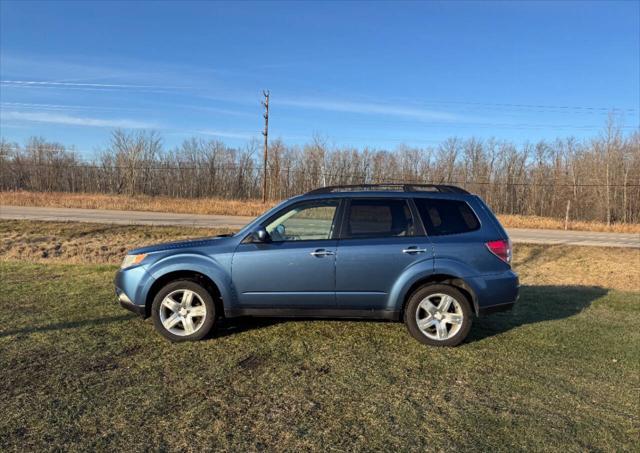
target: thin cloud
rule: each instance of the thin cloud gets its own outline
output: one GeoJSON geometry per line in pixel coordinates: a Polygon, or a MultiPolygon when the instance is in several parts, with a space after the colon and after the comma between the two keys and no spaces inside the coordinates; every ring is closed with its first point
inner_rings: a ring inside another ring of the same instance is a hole
{"type": "Polygon", "coordinates": [[[3,122],[10,121],[35,122],[76,126],[91,127],[114,128],[137,129],[153,129],[158,127],[150,123],[127,119],[106,119],[87,117],[83,117],[45,112],[25,112],[11,111],[7,112],[1,111],[0,118],[3,122]]]}
{"type": "Polygon", "coordinates": [[[334,100],[312,99],[285,99],[277,100],[280,104],[289,106],[315,110],[321,110],[372,115],[392,116],[410,118],[423,121],[455,121],[460,119],[459,116],[447,112],[423,109],[399,105],[381,103],[359,102],[334,100]]]}
{"type": "Polygon", "coordinates": [[[115,107],[94,106],[84,105],[54,104],[28,103],[19,102],[0,102],[0,108],[7,108],[23,110],[42,110],[65,111],[90,110],[91,111],[139,111],[139,108],[115,107]]]}
{"type": "Polygon", "coordinates": [[[38,90],[43,90],[58,91],[62,90],[115,93],[116,92],[128,93],[132,92],[139,93],[158,93],[162,94],[169,93],[177,93],[185,90],[187,87],[148,85],[122,84],[88,83],[41,81],[0,80],[0,86],[5,89],[38,90]]]}
{"type": "Polygon", "coordinates": [[[254,138],[259,134],[255,133],[243,132],[229,131],[215,130],[205,129],[203,130],[198,130],[194,132],[198,134],[217,137],[225,138],[246,139],[254,138]]]}
{"type": "Polygon", "coordinates": [[[154,85],[134,85],[118,83],[88,83],[66,82],[43,81],[35,80],[0,80],[1,83],[13,85],[34,85],[76,87],[108,88],[158,88],[162,89],[171,88],[181,88],[179,87],[162,87],[154,85]]]}

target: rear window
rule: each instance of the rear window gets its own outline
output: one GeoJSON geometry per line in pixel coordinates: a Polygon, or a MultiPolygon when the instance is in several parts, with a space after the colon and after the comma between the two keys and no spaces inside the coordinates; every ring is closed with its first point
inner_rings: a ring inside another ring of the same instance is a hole
{"type": "Polygon", "coordinates": [[[480,228],[480,224],[478,219],[475,214],[466,202],[457,200],[435,199],[424,199],[416,198],[415,201],[427,232],[427,234],[432,236],[458,234],[470,232],[480,228]]]}
{"type": "Polygon", "coordinates": [[[347,228],[346,237],[355,238],[389,237],[406,236],[415,236],[415,231],[414,224],[410,209],[406,201],[402,200],[385,199],[381,200],[365,199],[353,199],[350,204],[347,220],[347,228]]]}

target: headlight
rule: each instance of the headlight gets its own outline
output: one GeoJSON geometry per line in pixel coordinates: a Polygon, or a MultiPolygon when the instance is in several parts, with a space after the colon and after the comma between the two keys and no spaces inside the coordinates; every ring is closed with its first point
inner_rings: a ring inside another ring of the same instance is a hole
{"type": "Polygon", "coordinates": [[[140,263],[146,258],[147,254],[139,254],[135,255],[126,255],[121,265],[121,269],[129,268],[130,267],[136,265],[140,263]]]}

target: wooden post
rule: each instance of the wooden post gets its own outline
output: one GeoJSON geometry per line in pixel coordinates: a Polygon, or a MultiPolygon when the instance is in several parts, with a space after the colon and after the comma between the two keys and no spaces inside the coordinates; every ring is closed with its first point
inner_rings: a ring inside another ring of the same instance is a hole
{"type": "Polygon", "coordinates": [[[569,221],[570,209],[570,199],[568,199],[567,202],[566,213],[565,220],[565,224],[564,229],[567,230],[568,230],[569,221]]]}
{"type": "Polygon", "coordinates": [[[268,90],[262,92],[265,100],[261,102],[265,109],[263,116],[265,120],[265,127],[262,133],[264,137],[264,148],[263,171],[263,203],[266,203],[267,195],[267,172],[268,150],[268,128],[269,106],[269,98],[270,94],[268,90]]]}

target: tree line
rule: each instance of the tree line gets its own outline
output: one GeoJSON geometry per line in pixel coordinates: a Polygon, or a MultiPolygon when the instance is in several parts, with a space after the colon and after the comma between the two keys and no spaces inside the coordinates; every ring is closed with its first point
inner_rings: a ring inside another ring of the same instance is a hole
{"type": "MultiPolygon", "coordinates": [[[[421,148],[398,146],[395,150],[336,147],[317,137],[307,144],[291,146],[278,139],[270,143],[267,169],[268,199],[282,199],[325,185],[396,182],[409,183],[445,183],[459,185],[481,196],[497,213],[531,215],[564,218],[569,206],[570,219],[628,223],[640,223],[640,133],[624,134],[610,121],[599,135],[587,140],[569,138],[516,145],[510,141],[450,138],[436,146],[421,148]]],[[[129,132],[117,130],[112,133],[110,142],[94,160],[87,161],[71,148],[39,138],[31,138],[23,145],[0,140],[0,190],[13,190],[75,192],[182,197],[218,197],[230,199],[253,199],[262,196],[263,169],[259,160],[262,150],[259,142],[250,142],[241,147],[231,147],[218,140],[189,139],[174,149],[165,149],[161,136],[154,132],[129,132]]]]}

